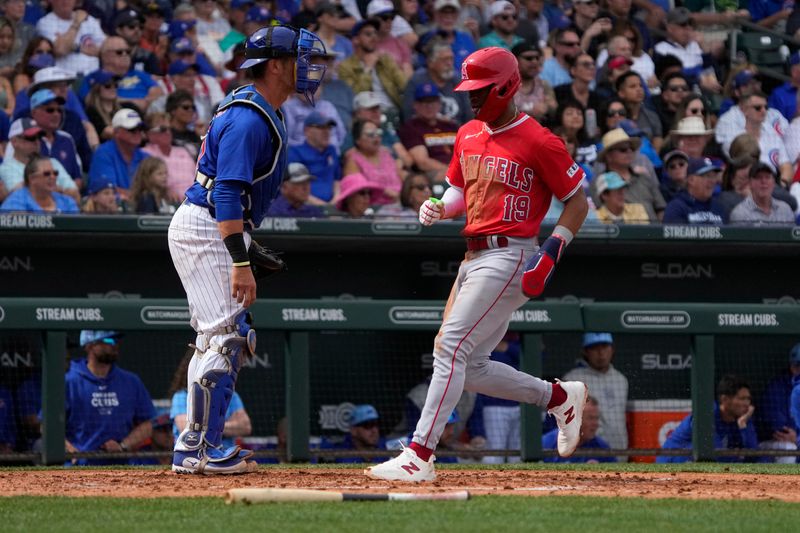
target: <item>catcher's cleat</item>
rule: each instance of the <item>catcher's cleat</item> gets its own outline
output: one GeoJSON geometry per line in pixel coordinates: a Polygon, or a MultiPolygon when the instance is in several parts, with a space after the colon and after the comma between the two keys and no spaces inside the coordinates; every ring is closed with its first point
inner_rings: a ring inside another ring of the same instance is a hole
{"type": "Polygon", "coordinates": [[[246,461],[254,454],[249,450],[240,450],[233,456],[226,455],[221,451],[215,448],[201,448],[193,451],[175,451],[173,455],[172,471],[181,474],[203,474],[208,475],[241,474],[255,471],[257,467],[256,463],[246,461]]]}

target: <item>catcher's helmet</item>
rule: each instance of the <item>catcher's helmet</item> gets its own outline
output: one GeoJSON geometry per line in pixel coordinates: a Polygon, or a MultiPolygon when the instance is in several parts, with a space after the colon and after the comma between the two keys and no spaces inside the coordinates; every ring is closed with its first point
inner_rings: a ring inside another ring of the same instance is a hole
{"type": "Polygon", "coordinates": [[[314,105],[313,96],[322,80],[326,69],[325,65],[311,63],[313,57],[324,56],[326,52],[324,44],[314,33],[304,29],[297,29],[287,25],[276,25],[259,29],[248,38],[245,44],[245,59],[239,68],[246,69],[274,58],[289,57],[294,58],[296,62],[296,72],[295,83],[297,92],[304,95],[310,104],[314,105]]]}
{"type": "Polygon", "coordinates": [[[493,86],[475,118],[487,122],[491,122],[500,116],[520,86],[521,81],[517,60],[511,52],[499,47],[488,47],[476,51],[468,56],[462,64],[461,75],[462,81],[455,87],[455,91],[471,91],[481,89],[491,85],[493,86]]]}

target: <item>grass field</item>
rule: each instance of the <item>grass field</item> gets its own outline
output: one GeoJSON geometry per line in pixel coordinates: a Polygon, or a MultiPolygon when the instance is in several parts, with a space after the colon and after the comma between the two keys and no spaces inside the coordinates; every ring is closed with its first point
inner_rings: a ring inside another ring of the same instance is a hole
{"type": "Polygon", "coordinates": [[[466,502],[368,502],[227,506],[219,499],[206,498],[147,500],[44,497],[14,497],[0,500],[0,528],[4,531],[61,531],[65,532],[126,531],[206,532],[219,531],[306,531],[318,533],[332,531],[364,532],[385,531],[497,532],[512,531],[644,531],[650,532],[668,531],[783,532],[796,531],[800,518],[800,505],[777,502],[665,500],[657,500],[578,497],[517,497],[481,496],[466,502]]]}
{"type": "MultiPolygon", "coordinates": [[[[245,505],[226,505],[221,497],[140,499],[121,498],[13,496],[0,498],[0,531],[150,532],[282,531],[345,532],[375,531],[454,532],[488,531],[495,533],[510,531],[653,532],[667,531],[782,532],[797,531],[800,523],[800,505],[777,501],[662,499],[569,496],[479,496],[465,502],[367,502],[245,505]]],[[[800,465],[730,465],[708,464],[666,465],[623,464],[619,465],[513,465],[514,470],[630,472],[684,472],[771,475],[800,474],[800,465]]],[[[14,474],[15,469],[0,469],[0,493],[4,480],[14,474]]],[[[723,483],[719,488],[719,498],[726,497],[723,483]]],[[[291,472],[292,464],[276,468],[291,472]]],[[[308,470],[315,467],[305,465],[297,468],[308,470]]],[[[208,478],[208,485],[214,485],[214,478],[208,478]]],[[[481,467],[469,464],[470,470],[481,467]]]]}

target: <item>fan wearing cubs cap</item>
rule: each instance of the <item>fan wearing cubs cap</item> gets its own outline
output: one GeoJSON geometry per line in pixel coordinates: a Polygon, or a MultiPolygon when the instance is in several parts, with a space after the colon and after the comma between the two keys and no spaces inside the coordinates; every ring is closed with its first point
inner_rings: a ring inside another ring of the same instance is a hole
{"type": "Polygon", "coordinates": [[[247,308],[256,301],[256,275],[279,271],[285,266],[275,255],[253,241],[250,232],[259,227],[273,201],[278,195],[287,167],[287,135],[280,107],[292,93],[299,93],[313,106],[316,91],[325,74],[325,66],[314,63],[316,57],[325,54],[325,46],[314,33],[282,25],[274,25],[257,30],[246,40],[244,60],[238,68],[249,69],[253,83],[240,87],[225,97],[217,108],[201,146],[197,164],[196,180],[186,192],[186,199],[172,218],[168,233],[169,248],[173,262],[186,292],[192,316],[190,322],[197,334],[193,344],[195,351],[188,368],[187,425],[176,440],[172,466],[174,472],[188,474],[237,474],[253,470],[252,452],[222,445],[224,419],[241,366],[255,353],[256,336],[247,308]]]}
{"type": "Polygon", "coordinates": [[[721,176],[721,167],[709,158],[697,158],[691,157],[688,162],[687,181],[686,189],[678,193],[666,206],[663,218],[664,224],[711,224],[720,225],[726,222],[724,210],[717,198],[712,197],[714,189],[721,176]]]}
{"type": "Polygon", "coordinates": [[[433,455],[448,419],[464,389],[500,398],[538,405],[553,414],[558,425],[557,446],[559,456],[570,457],[578,445],[583,412],[588,393],[586,385],[577,381],[550,383],[490,359],[491,352],[505,334],[513,312],[532,298],[540,296],[553,276],[557,263],[588,214],[588,203],[583,190],[584,172],[567,152],[563,141],[515,106],[513,98],[520,85],[518,63],[511,51],[491,46],[470,54],[462,65],[458,91],[466,91],[476,118],[458,129],[452,160],[445,176],[449,186],[440,200],[429,199],[420,207],[419,220],[423,226],[465,215],[466,256],[459,269],[434,347],[434,370],[423,409],[410,445],[398,457],[366,470],[367,477],[410,482],[430,481],[436,478],[433,455]],[[537,236],[553,195],[565,204],[552,234],[539,245],[537,236]]]}

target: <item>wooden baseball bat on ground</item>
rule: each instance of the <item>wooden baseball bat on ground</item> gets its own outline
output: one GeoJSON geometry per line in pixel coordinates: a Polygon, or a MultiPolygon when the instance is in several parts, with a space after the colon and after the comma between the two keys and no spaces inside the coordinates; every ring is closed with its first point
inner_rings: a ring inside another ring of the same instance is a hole
{"type": "Polygon", "coordinates": [[[307,502],[320,502],[329,501],[333,502],[350,501],[413,501],[430,500],[459,501],[468,500],[470,496],[468,490],[461,491],[434,493],[382,493],[378,494],[358,493],[348,493],[331,491],[300,489],[254,488],[237,488],[228,490],[225,499],[228,504],[239,502],[244,503],[307,502]]]}

